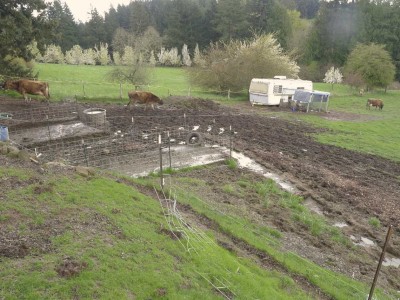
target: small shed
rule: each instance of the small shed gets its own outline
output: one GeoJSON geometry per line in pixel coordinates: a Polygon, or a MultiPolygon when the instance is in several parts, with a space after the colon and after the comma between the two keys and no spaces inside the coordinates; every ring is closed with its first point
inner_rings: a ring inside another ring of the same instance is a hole
{"type": "Polygon", "coordinates": [[[296,90],[293,96],[292,101],[292,109],[302,109],[307,112],[312,111],[323,111],[327,112],[329,101],[330,93],[321,91],[314,91],[296,90]]]}

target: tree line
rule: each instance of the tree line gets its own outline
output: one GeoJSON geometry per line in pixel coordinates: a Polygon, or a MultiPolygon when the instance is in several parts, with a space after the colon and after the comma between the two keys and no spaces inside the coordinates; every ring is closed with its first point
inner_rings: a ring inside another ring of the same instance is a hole
{"type": "Polygon", "coordinates": [[[360,44],[380,44],[389,54],[394,63],[396,71],[396,79],[400,79],[400,1],[340,0],[327,1],[309,0],[159,0],[133,1],[127,5],[111,6],[103,17],[94,7],[89,13],[91,18],[86,22],[76,22],[67,4],[59,0],[46,4],[41,0],[3,0],[0,5],[0,57],[5,59],[0,63],[4,69],[12,67],[14,73],[23,71],[17,63],[12,64],[11,58],[20,57],[28,61],[33,56],[26,47],[34,39],[37,43],[39,51],[43,52],[47,45],[58,45],[64,53],[77,45],[84,49],[89,49],[106,43],[112,61],[114,54],[122,56],[126,46],[149,53],[158,53],[162,48],[171,49],[182,49],[184,45],[193,51],[197,44],[202,52],[210,47],[210,43],[251,40],[255,35],[272,33],[284,51],[294,56],[300,67],[300,77],[315,80],[322,80],[326,71],[332,66],[343,67],[351,52],[360,44]],[[6,68],[4,60],[9,59],[6,68]]]}

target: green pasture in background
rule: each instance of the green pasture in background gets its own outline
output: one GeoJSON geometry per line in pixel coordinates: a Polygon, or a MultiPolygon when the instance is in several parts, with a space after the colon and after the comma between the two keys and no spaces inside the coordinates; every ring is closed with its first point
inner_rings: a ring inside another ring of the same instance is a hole
{"type": "MultiPolygon", "coordinates": [[[[314,83],[314,90],[331,92],[328,113],[308,113],[285,111],[277,112],[262,106],[253,107],[258,112],[265,113],[292,120],[302,120],[317,127],[330,129],[325,132],[316,134],[315,138],[320,142],[345,148],[381,156],[400,162],[400,119],[396,116],[400,110],[400,91],[378,89],[360,96],[358,90],[345,85],[334,85],[322,83],[314,83]],[[382,111],[373,108],[366,110],[366,102],[368,98],[381,98],[384,102],[384,107],[382,111]]],[[[132,85],[128,84],[111,83],[107,77],[113,66],[83,66],[48,64],[37,64],[36,69],[39,73],[39,79],[48,81],[50,85],[51,100],[76,99],[80,101],[100,101],[126,104],[128,100],[127,92],[136,88],[132,85]]],[[[205,91],[198,87],[190,86],[184,68],[155,67],[150,74],[150,83],[145,86],[138,86],[139,89],[150,91],[163,98],[171,95],[190,96],[215,100],[228,105],[234,105],[240,102],[249,104],[247,91],[238,94],[232,93],[228,99],[228,91],[221,93],[214,91],[205,91]]]]}
{"type": "MultiPolygon", "coordinates": [[[[46,64],[37,64],[36,69],[39,73],[39,79],[45,81],[49,82],[51,97],[54,100],[58,100],[72,98],[80,100],[86,100],[114,102],[120,102],[125,103],[128,99],[128,91],[136,89],[134,85],[126,83],[110,82],[109,73],[113,70],[114,66],[92,66],[70,65],[46,64]]],[[[184,68],[178,68],[158,67],[150,70],[149,83],[145,85],[138,86],[137,89],[143,90],[152,92],[162,98],[172,95],[188,96],[208,98],[228,99],[228,91],[221,95],[215,92],[209,91],[205,91],[198,87],[191,87],[187,79],[184,68]]],[[[238,96],[232,93],[232,97],[238,96]]]]}
{"type": "Polygon", "coordinates": [[[376,90],[359,96],[357,91],[345,85],[335,85],[333,89],[329,84],[316,83],[313,88],[331,92],[331,96],[329,106],[328,113],[320,114],[313,114],[295,113],[296,116],[318,127],[323,127],[331,130],[321,133],[316,134],[315,137],[320,142],[370,154],[382,156],[396,161],[400,161],[400,118],[397,116],[400,109],[400,91],[396,90],[376,90]],[[384,100],[384,106],[382,111],[374,108],[367,109],[366,102],[368,98],[378,98],[384,100]]]}

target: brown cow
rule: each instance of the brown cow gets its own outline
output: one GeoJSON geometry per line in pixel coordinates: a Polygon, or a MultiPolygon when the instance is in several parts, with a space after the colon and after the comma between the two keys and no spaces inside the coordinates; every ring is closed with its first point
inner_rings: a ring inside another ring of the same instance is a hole
{"type": "Polygon", "coordinates": [[[49,91],[49,87],[47,82],[36,81],[24,79],[19,79],[21,80],[7,80],[4,84],[4,89],[9,90],[14,90],[23,95],[24,99],[27,100],[27,94],[34,95],[39,95],[44,96],[48,101],[50,97],[49,91]]]}
{"type": "Polygon", "coordinates": [[[373,106],[376,108],[380,108],[378,109],[382,110],[384,105],[382,100],[380,99],[368,99],[366,104],[366,108],[370,109],[372,105],[373,106]]]}
{"type": "Polygon", "coordinates": [[[131,91],[129,92],[128,93],[129,101],[127,105],[128,108],[131,103],[133,105],[137,103],[140,104],[146,104],[145,109],[146,111],[147,107],[151,105],[154,110],[154,104],[157,104],[162,105],[163,101],[157,96],[149,92],[143,91],[131,91]]]}

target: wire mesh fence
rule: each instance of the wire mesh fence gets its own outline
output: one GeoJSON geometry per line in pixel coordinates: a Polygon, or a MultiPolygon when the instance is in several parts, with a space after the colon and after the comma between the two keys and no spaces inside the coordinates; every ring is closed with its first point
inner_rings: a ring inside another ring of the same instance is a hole
{"type": "Polygon", "coordinates": [[[207,163],[206,159],[216,160],[223,159],[223,155],[214,149],[218,147],[228,147],[232,144],[233,132],[231,127],[219,122],[219,116],[209,115],[189,115],[185,114],[170,116],[136,116],[128,115],[106,116],[106,110],[101,108],[89,108],[74,102],[55,105],[40,105],[33,109],[17,111],[1,122],[2,126],[7,126],[10,140],[22,148],[34,151],[37,159],[46,162],[58,160],[71,165],[80,165],[115,170],[134,176],[144,175],[164,167],[178,168],[187,165],[197,156],[197,163],[207,163]]]}

